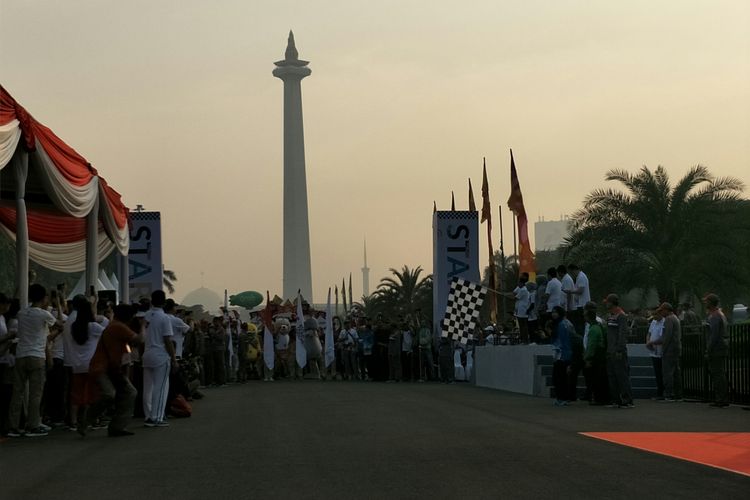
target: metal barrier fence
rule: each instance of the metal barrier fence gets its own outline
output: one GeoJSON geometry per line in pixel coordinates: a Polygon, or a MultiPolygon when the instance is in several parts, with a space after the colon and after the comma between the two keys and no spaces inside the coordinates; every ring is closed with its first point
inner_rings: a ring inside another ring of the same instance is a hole
{"type": "MultiPolygon", "coordinates": [[[[681,366],[684,397],[708,401],[713,399],[713,392],[705,354],[708,331],[707,326],[702,325],[693,327],[683,327],[682,332],[682,347],[681,366]]],[[[750,323],[732,325],[728,326],[729,338],[729,353],[726,366],[730,392],[730,402],[744,404],[750,404],[750,323]]],[[[630,343],[645,343],[648,328],[633,328],[629,337],[630,343]]]]}

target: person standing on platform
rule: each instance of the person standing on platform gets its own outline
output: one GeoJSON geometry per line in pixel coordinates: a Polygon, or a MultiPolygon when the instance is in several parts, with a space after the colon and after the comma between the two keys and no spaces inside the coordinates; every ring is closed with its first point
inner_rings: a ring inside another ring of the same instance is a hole
{"type": "Polygon", "coordinates": [[[151,296],[151,308],[145,318],[147,323],[145,348],[143,356],[144,379],[143,406],[145,418],[144,425],[148,427],[165,427],[169,425],[166,420],[165,414],[168,396],[170,370],[177,367],[175,349],[172,341],[173,333],[171,320],[163,310],[166,300],[165,293],[161,290],[155,290],[151,296]]]}
{"type": "Polygon", "coordinates": [[[562,288],[562,284],[557,276],[557,271],[555,267],[550,267],[547,272],[548,276],[548,281],[546,285],[544,296],[544,300],[546,304],[546,316],[544,319],[545,324],[550,320],[552,311],[555,306],[561,306],[564,310],[566,304],[562,288]]]}
{"type": "Polygon", "coordinates": [[[710,293],[703,298],[708,315],[708,336],[706,344],[706,356],[713,387],[715,400],[710,406],[720,408],[729,406],[728,381],[726,371],[726,363],[729,351],[729,340],[726,317],[721,310],[719,298],[716,294],[710,293]]]}
{"type": "Polygon", "coordinates": [[[529,273],[525,272],[521,274],[519,282],[517,286],[513,291],[513,296],[515,300],[514,314],[519,328],[520,342],[523,344],[529,344],[529,328],[528,324],[529,310],[531,303],[529,291],[526,287],[529,277],[529,273]]]}
{"type": "Polygon", "coordinates": [[[561,264],[557,267],[557,274],[561,284],[563,306],[566,310],[566,314],[574,310],[574,298],[575,284],[565,265],[561,264]]]}
{"type": "Polygon", "coordinates": [[[572,297],[572,309],[568,314],[569,318],[579,335],[583,335],[585,326],[584,311],[584,306],[591,301],[589,282],[587,275],[579,268],[577,264],[569,264],[568,271],[574,282],[574,288],[567,293],[572,297]]]}

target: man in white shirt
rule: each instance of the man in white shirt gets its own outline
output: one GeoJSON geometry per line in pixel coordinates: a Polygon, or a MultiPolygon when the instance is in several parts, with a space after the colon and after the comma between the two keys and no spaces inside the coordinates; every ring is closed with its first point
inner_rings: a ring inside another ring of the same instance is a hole
{"type": "Polygon", "coordinates": [[[165,414],[169,385],[170,367],[176,367],[176,358],[174,345],[172,341],[173,335],[172,323],[169,317],[163,310],[166,300],[165,293],[161,290],[155,290],[151,296],[151,308],[146,315],[145,319],[147,323],[146,332],[145,348],[142,360],[143,368],[143,405],[146,427],[165,427],[169,425],[166,421],[165,414]]]}
{"type": "Polygon", "coordinates": [[[572,308],[568,317],[574,325],[579,335],[582,334],[585,327],[584,310],[584,305],[591,301],[589,281],[585,273],[575,264],[570,264],[567,269],[574,282],[573,288],[565,292],[572,301],[572,308]]]}
{"type": "MultiPolygon", "coordinates": [[[[18,316],[18,343],[16,348],[13,393],[10,410],[10,426],[9,437],[21,437],[19,425],[24,396],[28,384],[28,399],[26,427],[26,436],[33,437],[46,435],[47,431],[42,425],[40,411],[40,407],[46,369],[46,346],[50,327],[60,328],[62,322],[61,318],[53,316],[47,309],[49,302],[46,289],[38,284],[32,284],[29,288],[29,296],[30,306],[19,311],[18,316]]],[[[56,310],[60,311],[59,304],[55,303],[56,310]]]]}
{"type": "Polygon", "coordinates": [[[183,348],[186,333],[191,329],[191,326],[187,324],[180,318],[175,315],[176,305],[174,299],[167,299],[164,306],[164,312],[169,318],[172,325],[173,337],[173,341],[175,345],[175,354],[177,359],[182,358],[183,348]]]}
{"type": "Polygon", "coordinates": [[[528,312],[530,305],[530,295],[526,285],[529,279],[529,274],[525,272],[521,274],[518,286],[514,289],[513,293],[515,301],[514,315],[518,324],[521,343],[525,344],[529,344],[528,319],[528,312]]]}
{"type": "Polygon", "coordinates": [[[551,314],[553,308],[558,305],[565,308],[565,304],[562,289],[562,284],[558,278],[556,267],[550,267],[547,272],[549,279],[545,291],[545,295],[548,315],[551,314]]]}
{"type": "Polygon", "coordinates": [[[574,280],[568,272],[566,266],[561,263],[557,268],[557,274],[561,284],[561,288],[564,296],[562,297],[563,303],[561,304],[567,312],[572,311],[574,308],[573,292],[575,288],[574,280]]]}

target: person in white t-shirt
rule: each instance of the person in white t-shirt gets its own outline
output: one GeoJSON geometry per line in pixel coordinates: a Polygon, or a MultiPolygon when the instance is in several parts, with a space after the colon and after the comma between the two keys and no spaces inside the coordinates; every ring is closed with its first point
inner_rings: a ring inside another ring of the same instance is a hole
{"type": "Polygon", "coordinates": [[[176,305],[174,299],[167,299],[164,307],[164,311],[170,319],[172,325],[173,335],[173,341],[175,345],[175,354],[178,359],[182,358],[185,335],[191,328],[191,326],[184,322],[181,318],[176,316],[175,313],[176,305]]]}
{"type": "Polygon", "coordinates": [[[513,295],[515,299],[514,315],[518,324],[521,343],[525,344],[529,344],[529,335],[528,324],[529,308],[531,303],[530,299],[530,295],[526,285],[529,279],[529,274],[525,272],[521,274],[519,283],[513,291],[513,295]]]}
{"type": "Polygon", "coordinates": [[[646,340],[654,370],[657,387],[657,391],[656,400],[664,399],[664,388],[662,372],[662,347],[661,342],[655,342],[660,340],[663,333],[665,319],[658,309],[653,311],[651,320],[649,324],[647,336],[646,340]]]}
{"type": "Polygon", "coordinates": [[[545,291],[545,295],[547,307],[547,314],[550,315],[554,307],[557,306],[565,307],[565,303],[562,290],[562,284],[558,278],[556,267],[552,267],[547,270],[548,280],[545,291]]]}
{"type": "Polygon", "coordinates": [[[155,290],[151,296],[151,303],[152,307],[146,314],[145,319],[147,323],[146,332],[145,348],[142,360],[143,370],[143,406],[145,418],[144,427],[168,427],[165,415],[169,386],[169,376],[171,367],[177,368],[174,345],[172,341],[173,335],[172,322],[163,309],[166,301],[166,294],[161,290],[155,290]]]}
{"type": "Polygon", "coordinates": [[[76,295],[73,300],[73,308],[77,315],[66,332],[71,337],[68,343],[70,347],[69,359],[72,371],[71,390],[71,405],[77,407],[76,430],[81,436],[85,436],[89,426],[93,424],[98,415],[88,414],[89,405],[95,402],[95,382],[88,376],[89,365],[97,346],[102,333],[108,323],[107,318],[101,317],[102,323],[97,322],[96,309],[97,299],[95,295],[88,298],[82,295],[76,295]]]}
{"type": "Polygon", "coordinates": [[[574,282],[573,288],[564,292],[568,295],[569,300],[572,300],[572,308],[568,317],[574,325],[577,332],[582,336],[586,323],[584,317],[584,305],[591,301],[589,282],[588,278],[584,272],[575,264],[570,264],[567,269],[574,282]]]}
{"type": "Polygon", "coordinates": [[[574,280],[568,272],[566,265],[560,264],[557,268],[557,276],[561,283],[561,289],[563,293],[562,300],[563,301],[562,306],[568,312],[574,310],[574,305],[573,294],[575,287],[574,280]]]}
{"type": "MultiPolygon", "coordinates": [[[[40,407],[46,369],[46,348],[50,327],[60,328],[63,319],[53,316],[47,309],[49,302],[46,289],[38,284],[32,284],[29,288],[29,300],[32,304],[18,312],[18,342],[16,348],[13,393],[10,410],[10,429],[7,436],[19,437],[23,434],[19,429],[20,419],[24,396],[28,386],[28,411],[26,423],[26,437],[45,436],[49,430],[41,423],[40,407]]],[[[59,311],[59,304],[55,303],[55,307],[59,311]]]]}

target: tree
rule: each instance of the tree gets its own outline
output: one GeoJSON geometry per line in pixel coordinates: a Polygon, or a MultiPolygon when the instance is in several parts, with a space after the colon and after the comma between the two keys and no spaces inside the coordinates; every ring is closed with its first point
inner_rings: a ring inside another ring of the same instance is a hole
{"type": "Polygon", "coordinates": [[[626,292],[638,288],[646,290],[655,289],[661,300],[676,301],[685,296],[693,297],[709,290],[723,294],[725,299],[732,300],[750,285],[750,273],[747,266],[747,242],[750,237],[750,202],[741,196],[745,186],[740,180],[730,177],[716,178],[704,167],[699,165],[692,168],[673,187],[664,168],[660,166],[653,172],[644,166],[635,175],[619,169],[606,173],[606,180],[620,182],[626,190],[598,189],[591,192],[584,201],[584,207],[572,216],[571,233],[567,239],[569,261],[576,261],[587,270],[592,280],[607,284],[610,291],[626,292]]]}
{"type": "Polygon", "coordinates": [[[413,269],[405,265],[399,271],[391,268],[392,277],[386,277],[382,279],[373,295],[374,299],[373,309],[384,314],[394,320],[400,316],[406,319],[414,319],[421,314],[422,320],[432,318],[432,276],[430,275],[420,278],[423,271],[420,265],[413,269]]]}
{"type": "Polygon", "coordinates": [[[168,290],[169,294],[174,294],[175,290],[175,286],[174,284],[178,279],[175,272],[167,269],[163,269],[163,286],[168,290]]]}

